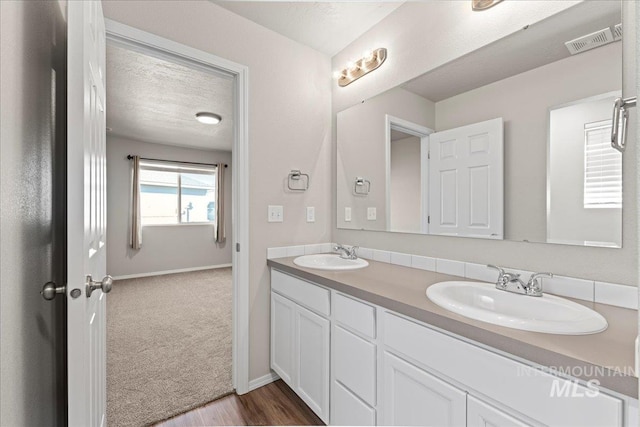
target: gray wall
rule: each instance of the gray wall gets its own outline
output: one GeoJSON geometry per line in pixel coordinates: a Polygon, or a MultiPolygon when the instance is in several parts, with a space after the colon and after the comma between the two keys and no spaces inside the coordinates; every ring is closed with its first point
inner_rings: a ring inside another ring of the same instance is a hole
{"type": "MultiPolygon", "coordinates": [[[[549,109],[564,104],[596,95],[620,90],[622,77],[622,42],[612,44],[561,60],[467,92],[436,103],[436,132],[499,117],[504,119],[504,236],[509,240],[544,242],[547,236],[547,152],[549,109]]],[[[580,162],[584,157],[578,156],[580,162]]]]}
{"type": "MultiPolygon", "coordinates": [[[[382,40],[390,53],[388,61],[378,70],[344,89],[333,84],[332,101],[334,114],[385,91],[482,46],[519,30],[523,27],[565,9],[575,3],[560,1],[549,2],[520,1],[504,2],[484,13],[472,12],[467,2],[407,2],[338,54],[332,58],[333,69],[339,69],[351,57],[358,57],[363,50],[382,40]]],[[[429,236],[334,229],[331,240],[369,247],[481,263],[490,263],[536,271],[551,271],[558,274],[637,286],[638,274],[638,211],[636,146],[629,144],[623,159],[624,204],[623,215],[623,249],[594,248],[507,241],[495,241],[437,236],[429,236]]],[[[626,97],[636,93],[636,19],[635,2],[622,2],[624,11],[625,51],[623,91],[626,97]]],[[[631,109],[629,135],[636,135],[637,111],[631,109]]]]}
{"type": "Polygon", "coordinates": [[[121,276],[150,273],[180,269],[230,264],[232,243],[231,228],[232,186],[231,151],[210,151],[170,146],[137,141],[117,136],[108,136],[107,141],[107,180],[108,184],[107,235],[107,272],[113,276],[121,276]],[[141,250],[134,250],[129,247],[129,207],[131,191],[130,161],[125,158],[129,154],[136,154],[142,157],[171,160],[210,163],[228,163],[225,176],[225,208],[227,241],[222,244],[215,244],[213,225],[175,225],[143,227],[143,241],[141,250]]]}
{"type": "Polygon", "coordinates": [[[337,214],[337,222],[339,226],[354,229],[383,230],[387,228],[386,203],[386,160],[385,118],[387,114],[431,129],[435,128],[435,103],[401,88],[394,89],[340,112],[337,116],[338,138],[340,142],[336,147],[337,214]],[[371,191],[366,197],[354,195],[354,183],[357,176],[367,178],[371,183],[371,191]],[[375,207],[377,212],[377,220],[367,220],[367,207],[375,207]],[[352,218],[350,222],[345,222],[344,207],[352,207],[352,218]]]}
{"type": "Polygon", "coordinates": [[[50,280],[65,283],[65,230],[52,224],[65,224],[64,205],[64,174],[66,106],[64,100],[66,89],[66,23],[63,11],[58,2],[2,1],[0,5],[0,329],[0,426],[31,426],[62,425],[66,422],[65,298],[60,296],[53,301],[45,301],[39,293],[44,283],[50,280]],[[54,99],[55,92],[63,96],[54,99]]]}
{"type": "MultiPolygon", "coordinates": [[[[550,139],[549,154],[549,198],[548,233],[549,239],[555,242],[570,241],[577,242],[592,241],[620,245],[622,233],[622,212],[620,208],[584,208],[585,137],[584,124],[610,119],[613,102],[618,95],[613,95],[598,101],[593,100],[589,102],[576,104],[551,111],[549,135],[550,139]]],[[[611,153],[620,156],[616,151],[611,147],[611,153]]]]}
{"type": "Polygon", "coordinates": [[[390,224],[390,229],[394,231],[420,233],[422,229],[422,218],[421,214],[422,196],[421,147],[421,139],[415,136],[411,136],[406,138],[390,142],[390,204],[389,208],[390,224]]]}
{"type": "Polygon", "coordinates": [[[331,169],[331,66],[329,57],[228,11],[209,1],[167,1],[150,3],[146,1],[107,1],[102,4],[106,17],[248,66],[249,70],[249,150],[251,174],[249,186],[250,208],[250,269],[249,286],[250,320],[250,380],[269,374],[270,275],[266,262],[266,250],[270,247],[330,241],[332,186],[331,169]],[[286,178],[291,169],[299,169],[311,175],[311,184],[308,192],[286,192],[286,178]],[[267,205],[282,205],[284,209],[284,223],[267,223],[267,205]],[[305,212],[307,206],[315,206],[316,222],[307,224],[305,212]]]}

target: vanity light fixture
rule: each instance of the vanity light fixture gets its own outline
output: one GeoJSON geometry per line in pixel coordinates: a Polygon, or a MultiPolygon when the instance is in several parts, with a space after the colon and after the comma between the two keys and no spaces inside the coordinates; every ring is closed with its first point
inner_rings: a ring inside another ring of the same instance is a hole
{"type": "Polygon", "coordinates": [[[335,73],[339,86],[344,87],[363,76],[376,69],[386,60],[387,54],[387,48],[379,48],[374,50],[364,52],[363,57],[356,61],[350,61],[344,69],[335,73]]]}
{"type": "Polygon", "coordinates": [[[472,0],[472,10],[476,11],[480,11],[488,9],[502,1],[503,0],[472,0]]]}
{"type": "Polygon", "coordinates": [[[219,115],[214,113],[208,112],[198,112],[195,116],[197,120],[201,123],[206,124],[218,124],[222,119],[223,118],[219,115]]]}

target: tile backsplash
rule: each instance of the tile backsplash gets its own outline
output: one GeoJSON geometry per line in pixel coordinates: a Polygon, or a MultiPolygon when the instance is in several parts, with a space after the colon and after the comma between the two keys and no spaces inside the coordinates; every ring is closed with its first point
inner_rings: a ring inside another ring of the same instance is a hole
{"type": "MultiPolygon", "coordinates": [[[[636,287],[561,276],[555,276],[551,278],[542,278],[543,291],[562,296],[638,310],[638,291],[636,287]]],[[[497,278],[497,271],[482,264],[470,263],[454,260],[428,257],[396,252],[365,248],[359,248],[357,252],[358,256],[365,259],[413,268],[458,276],[488,282],[494,282],[497,278]]],[[[333,243],[316,244],[269,248],[266,253],[268,259],[332,252],[333,243]]],[[[503,267],[508,271],[521,274],[523,278],[527,278],[533,273],[515,268],[503,267]]]]}

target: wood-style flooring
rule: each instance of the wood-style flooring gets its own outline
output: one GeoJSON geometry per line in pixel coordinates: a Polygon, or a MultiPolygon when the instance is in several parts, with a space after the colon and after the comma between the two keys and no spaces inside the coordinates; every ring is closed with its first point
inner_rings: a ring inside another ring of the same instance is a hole
{"type": "Polygon", "coordinates": [[[195,427],[231,425],[243,426],[264,425],[325,425],[310,409],[281,379],[241,396],[234,394],[221,398],[206,405],[157,424],[156,427],[195,427]]]}

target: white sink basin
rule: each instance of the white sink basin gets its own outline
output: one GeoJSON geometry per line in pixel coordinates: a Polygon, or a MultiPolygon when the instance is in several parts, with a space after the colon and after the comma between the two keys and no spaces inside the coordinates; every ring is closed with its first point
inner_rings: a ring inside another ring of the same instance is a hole
{"type": "Polygon", "coordinates": [[[339,271],[360,269],[368,266],[369,264],[366,260],[358,258],[359,259],[345,259],[336,254],[316,254],[314,255],[306,255],[295,258],[293,262],[297,265],[301,267],[324,270],[334,270],[339,271]]]}
{"type": "Polygon", "coordinates": [[[608,326],[606,319],[598,313],[580,304],[558,297],[546,294],[541,297],[534,297],[516,294],[496,289],[494,284],[459,281],[437,283],[429,287],[426,292],[428,298],[441,307],[458,314],[474,319],[511,328],[537,332],[568,335],[578,335],[598,333],[605,330],[608,326]]]}

